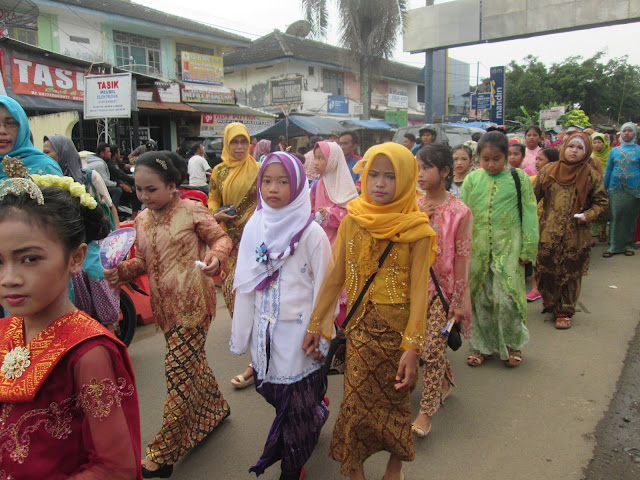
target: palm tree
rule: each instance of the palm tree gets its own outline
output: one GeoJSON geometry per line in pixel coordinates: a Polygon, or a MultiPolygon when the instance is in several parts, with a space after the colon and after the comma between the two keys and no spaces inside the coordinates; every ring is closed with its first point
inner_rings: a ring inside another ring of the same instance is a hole
{"type": "MultiPolygon", "coordinates": [[[[348,50],[351,62],[360,76],[360,98],[363,105],[363,119],[369,119],[371,108],[371,96],[373,84],[373,76],[382,59],[389,59],[395,47],[400,33],[405,31],[407,17],[407,0],[336,0],[340,16],[341,45],[348,50]]],[[[312,31],[315,36],[325,36],[328,24],[328,0],[301,0],[306,19],[311,23],[312,31]]]]}

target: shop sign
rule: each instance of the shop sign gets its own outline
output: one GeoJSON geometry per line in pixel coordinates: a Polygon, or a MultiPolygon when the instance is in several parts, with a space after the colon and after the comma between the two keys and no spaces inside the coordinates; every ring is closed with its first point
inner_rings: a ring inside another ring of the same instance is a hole
{"type": "Polygon", "coordinates": [[[396,123],[398,128],[400,128],[408,126],[408,113],[406,110],[400,111],[396,111],[386,110],[385,113],[385,121],[389,123],[396,123]]]}
{"type": "Polygon", "coordinates": [[[103,75],[87,75],[85,78],[85,88],[84,119],[110,118],[129,118],[131,114],[132,90],[132,80],[131,73],[121,73],[123,74],[103,75]]]}
{"type": "Polygon", "coordinates": [[[84,101],[84,81],[85,71],[71,69],[11,56],[10,61],[11,65],[12,85],[13,93],[68,100],[84,101]]]}
{"type": "Polygon", "coordinates": [[[269,117],[263,117],[247,115],[221,114],[209,113],[202,113],[201,120],[201,125],[200,136],[206,136],[223,135],[227,125],[231,123],[238,122],[244,124],[251,134],[252,134],[272,125],[276,119],[269,117]]]}
{"type": "Polygon", "coordinates": [[[392,108],[408,108],[408,96],[404,95],[400,95],[391,93],[388,96],[388,101],[387,105],[392,108]]]}
{"type": "Polygon", "coordinates": [[[270,102],[271,105],[280,105],[302,103],[303,76],[274,80],[269,80],[270,102]]]}
{"type": "Polygon", "coordinates": [[[471,94],[471,110],[489,110],[491,107],[491,99],[492,93],[481,93],[477,94],[471,94]]]}
{"type": "Polygon", "coordinates": [[[212,104],[235,105],[235,93],[230,89],[222,87],[209,87],[197,85],[184,85],[182,92],[182,101],[186,103],[199,103],[212,104]]]}
{"type": "Polygon", "coordinates": [[[349,98],[342,96],[329,96],[327,105],[328,113],[339,114],[349,114],[349,98]]]}
{"type": "Polygon", "coordinates": [[[181,51],[182,71],[182,80],[184,81],[216,85],[223,85],[223,58],[210,55],[181,51]]]}

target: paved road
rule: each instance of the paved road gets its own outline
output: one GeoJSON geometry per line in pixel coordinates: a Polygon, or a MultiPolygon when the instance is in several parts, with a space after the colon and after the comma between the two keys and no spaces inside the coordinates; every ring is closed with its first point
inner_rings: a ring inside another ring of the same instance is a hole
{"type": "MultiPolygon", "coordinates": [[[[518,369],[509,369],[496,359],[475,370],[465,365],[467,345],[450,355],[457,387],[434,419],[432,432],[425,440],[416,439],[416,460],[403,467],[407,480],[422,479],[509,480],[580,479],[593,456],[596,427],[605,416],[615,391],[629,345],[639,321],[638,278],[640,255],[631,258],[618,255],[610,259],[602,259],[603,246],[598,244],[593,253],[590,275],[584,279],[579,312],[574,318],[574,327],[567,331],[555,331],[551,316],[541,314],[541,301],[530,304],[529,327],[532,339],[523,352],[524,360],[518,369]]],[[[179,480],[218,479],[230,480],[256,478],[246,472],[259,457],[274,415],[273,409],[252,388],[236,392],[229,383],[232,376],[242,371],[250,359],[230,354],[227,346],[230,330],[230,318],[219,293],[220,306],[207,343],[207,355],[224,394],[231,406],[232,414],[207,440],[176,465],[172,478],[179,480]]],[[[130,353],[136,373],[141,406],[143,446],[150,441],[160,425],[165,390],[163,372],[164,339],[152,326],[138,328],[130,353]]],[[[333,376],[329,378],[330,416],[315,452],[306,467],[308,479],[340,479],[339,464],[327,457],[328,445],[342,394],[342,376],[333,376]]],[[[387,454],[377,454],[364,464],[369,479],[382,478],[387,454]]],[[[279,477],[279,465],[275,465],[260,478],[271,480],[279,477]]],[[[612,472],[608,475],[588,478],[640,478],[612,472]]],[[[415,391],[412,396],[414,411],[418,411],[419,393],[415,391]]],[[[640,386],[636,381],[633,396],[637,399],[640,386]]],[[[620,453],[626,457],[634,451],[628,450],[620,453]]],[[[606,471],[607,462],[603,460],[601,471],[606,471]]],[[[640,422],[640,415],[627,420],[640,422]]],[[[609,421],[624,423],[616,417],[609,421]]]]}

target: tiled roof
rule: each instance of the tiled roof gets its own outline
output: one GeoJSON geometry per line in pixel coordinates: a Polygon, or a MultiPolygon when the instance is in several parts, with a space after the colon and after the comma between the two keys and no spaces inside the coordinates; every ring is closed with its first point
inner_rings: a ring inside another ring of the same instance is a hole
{"type": "Polygon", "coordinates": [[[194,33],[198,33],[225,39],[235,44],[248,44],[249,39],[238,35],[181,17],[173,15],[142,5],[125,0],[51,0],[55,3],[85,8],[88,9],[143,20],[161,25],[173,27],[194,33]]]}
{"type": "MultiPolygon", "coordinates": [[[[262,64],[269,63],[279,60],[295,60],[334,66],[350,70],[355,70],[348,59],[348,50],[321,42],[291,35],[275,30],[274,32],[253,41],[249,47],[236,50],[224,55],[224,62],[225,68],[255,64],[262,64]]],[[[421,69],[397,62],[382,60],[378,74],[384,77],[398,79],[414,83],[422,83],[419,77],[421,69]]]]}

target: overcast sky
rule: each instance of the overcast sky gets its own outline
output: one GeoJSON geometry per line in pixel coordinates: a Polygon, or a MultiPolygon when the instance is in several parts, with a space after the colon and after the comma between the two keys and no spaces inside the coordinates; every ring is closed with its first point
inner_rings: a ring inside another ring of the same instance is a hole
{"type": "MultiPolygon", "coordinates": [[[[520,61],[529,54],[533,54],[548,65],[565,60],[569,55],[580,55],[587,58],[602,50],[607,52],[606,59],[628,55],[631,63],[640,65],[640,51],[636,41],[640,36],[640,23],[621,25],[517,40],[449,49],[450,57],[470,63],[470,83],[474,84],[476,80],[476,70],[479,62],[480,79],[489,77],[489,67],[508,64],[512,60],[520,61]]],[[[286,30],[287,26],[303,17],[300,0],[205,0],[132,0],[139,3],[173,14],[193,19],[246,37],[252,40],[269,33],[275,29],[286,30]]],[[[402,38],[400,38],[393,59],[419,67],[424,66],[424,54],[410,54],[402,51],[402,38]]],[[[337,46],[339,37],[337,29],[339,23],[334,1],[329,0],[332,5],[330,23],[333,27],[329,32],[326,41],[337,46]]],[[[409,8],[416,8],[426,5],[425,0],[409,0],[409,8]]],[[[541,11],[541,15],[553,15],[553,7],[541,11]]],[[[452,0],[436,0],[436,4],[452,0]]]]}

